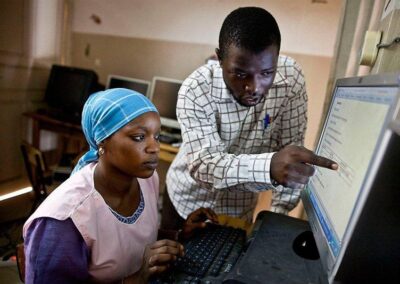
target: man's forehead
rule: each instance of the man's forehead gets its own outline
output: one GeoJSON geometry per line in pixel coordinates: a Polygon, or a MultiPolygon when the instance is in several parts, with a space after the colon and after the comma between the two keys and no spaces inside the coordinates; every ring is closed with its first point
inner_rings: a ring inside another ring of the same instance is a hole
{"type": "Polygon", "coordinates": [[[266,47],[266,49],[262,51],[258,52],[254,52],[247,49],[231,45],[229,48],[227,55],[225,59],[229,65],[246,66],[257,64],[263,66],[261,67],[267,69],[275,67],[277,62],[278,56],[277,47],[273,46],[266,47]]]}

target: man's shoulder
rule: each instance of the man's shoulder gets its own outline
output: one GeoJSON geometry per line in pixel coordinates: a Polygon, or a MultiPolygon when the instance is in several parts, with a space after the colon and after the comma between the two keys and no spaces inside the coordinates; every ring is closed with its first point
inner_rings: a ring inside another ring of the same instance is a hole
{"type": "Polygon", "coordinates": [[[278,64],[277,64],[279,69],[284,69],[282,68],[297,70],[301,70],[301,68],[300,66],[295,59],[291,57],[286,55],[280,54],[278,58],[278,64]]]}
{"type": "Polygon", "coordinates": [[[295,82],[292,80],[296,80],[301,77],[303,81],[304,80],[303,76],[304,78],[303,72],[301,66],[297,63],[295,59],[289,56],[285,55],[279,55],[277,67],[277,75],[275,79],[275,83],[279,85],[280,84],[286,84],[293,85],[295,82]]]}
{"type": "Polygon", "coordinates": [[[194,71],[185,79],[179,92],[185,94],[192,93],[196,96],[202,95],[211,91],[211,86],[215,85],[216,81],[222,80],[222,71],[219,64],[206,64],[201,66],[194,71]]]}

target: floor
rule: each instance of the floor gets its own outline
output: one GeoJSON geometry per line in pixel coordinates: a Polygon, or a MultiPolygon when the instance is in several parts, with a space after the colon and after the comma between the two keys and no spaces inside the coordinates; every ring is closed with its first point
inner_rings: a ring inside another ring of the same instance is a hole
{"type": "MultiPolygon", "coordinates": [[[[22,283],[19,278],[17,265],[16,262],[15,246],[23,241],[22,236],[22,229],[23,225],[33,210],[32,207],[34,203],[34,195],[32,191],[6,200],[0,201],[0,283],[14,284],[15,283],[22,283]]],[[[6,194],[31,185],[26,177],[22,177],[17,179],[6,182],[0,184],[0,195],[6,194]]],[[[48,192],[51,192],[61,182],[54,181],[53,185],[48,188],[48,192]]]]}
{"type": "MultiPolygon", "coordinates": [[[[0,283],[14,284],[18,283],[22,283],[19,278],[15,255],[15,246],[22,241],[22,227],[31,210],[34,201],[32,193],[27,193],[22,195],[5,200],[0,201],[0,283]]],[[[21,188],[29,186],[28,178],[22,177],[22,178],[3,183],[0,186],[0,195],[6,194],[21,188]]]]}

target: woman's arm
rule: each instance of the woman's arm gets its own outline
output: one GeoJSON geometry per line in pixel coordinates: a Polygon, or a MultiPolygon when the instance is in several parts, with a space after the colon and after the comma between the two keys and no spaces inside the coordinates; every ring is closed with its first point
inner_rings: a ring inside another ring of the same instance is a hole
{"type": "Polygon", "coordinates": [[[89,277],[88,269],[89,255],[88,249],[81,235],[70,218],[62,221],[51,218],[37,218],[31,225],[28,230],[24,241],[25,247],[26,262],[25,283],[82,283],[87,281],[89,277]]]}

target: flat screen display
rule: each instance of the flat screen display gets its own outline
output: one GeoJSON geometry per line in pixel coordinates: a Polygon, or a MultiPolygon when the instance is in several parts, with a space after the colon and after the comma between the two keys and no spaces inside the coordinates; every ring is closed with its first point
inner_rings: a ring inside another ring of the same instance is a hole
{"type": "Polygon", "coordinates": [[[148,81],[143,80],[139,79],[115,75],[110,75],[108,79],[107,88],[107,89],[114,88],[124,88],[128,89],[133,90],[142,94],[147,97],[150,87],[151,83],[148,81]]]}
{"type": "Polygon", "coordinates": [[[152,89],[150,98],[158,110],[161,118],[162,125],[171,128],[180,129],[179,123],[178,123],[176,115],[176,107],[178,95],[179,90],[182,84],[182,81],[174,79],[159,77],[154,77],[152,83],[152,89]]]}
{"type": "Polygon", "coordinates": [[[343,255],[342,248],[347,247],[345,243],[351,233],[350,225],[356,216],[355,212],[363,206],[367,189],[366,183],[369,177],[373,176],[376,171],[371,169],[373,164],[377,159],[377,153],[383,145],[386,130],[396,104],[399,89],[396,82],[388,84],[385,77],[373,77],[372,82],[352,78],[339,80],[335,89],[327,115],[316,150],[317,154],[336,161],[339,165],[339,169],[334,171],[320,167],[315,168],[315,173],[311,178],[302,195],[306,210],[320,252],[322,264],[327,268],[328,274],[331,273],[336,260],[343,255]]]}

